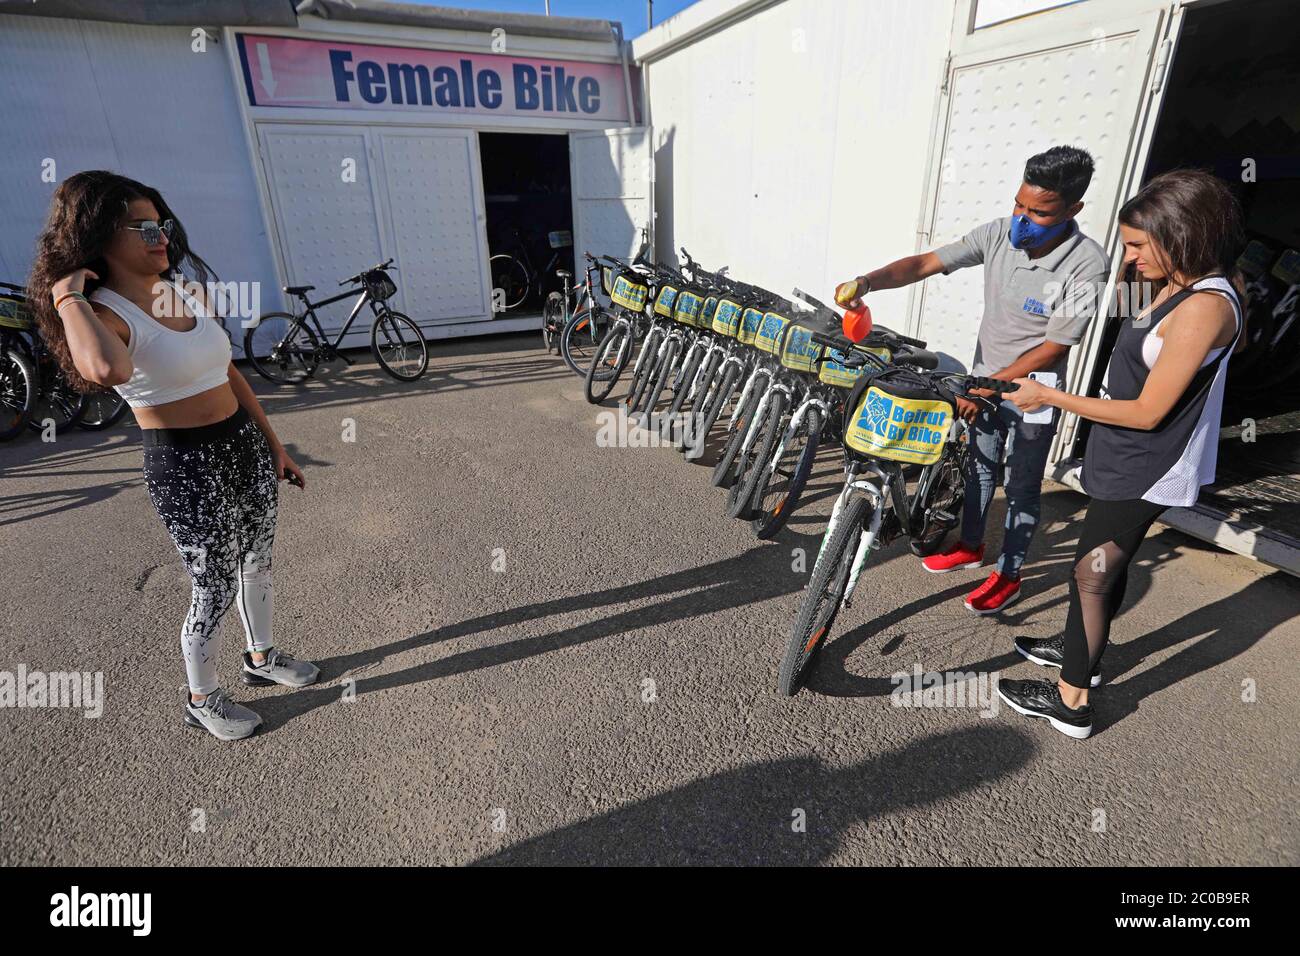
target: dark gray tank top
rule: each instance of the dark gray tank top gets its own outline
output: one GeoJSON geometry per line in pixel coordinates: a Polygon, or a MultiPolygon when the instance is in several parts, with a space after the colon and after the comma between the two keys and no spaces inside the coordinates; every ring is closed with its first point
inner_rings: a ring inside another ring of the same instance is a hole
{"type": "MultiPolygon", "coordinates": [[[[1228,360],[1242,331],[1240,319],[1233,340],[1216,360],[1198,370],[1181,397],[1154,430],[1145,430],[1093,422],[1088,438],[1080,480],[1087,495],[1100,500],[1140,499],[1185,454],[1221,364],[1228,360]]],[[[1106,394],[1111,400],[1135,400],[1140,396],[1150,372],[1144,361],[1142,344],[1147,333],[1188,296],[1198,293],[1224,294],[1213,287],[1201,289],[1189,288],[1176,293],[1146,316],[1124,319],[1106,372],[1106,394]]]]}

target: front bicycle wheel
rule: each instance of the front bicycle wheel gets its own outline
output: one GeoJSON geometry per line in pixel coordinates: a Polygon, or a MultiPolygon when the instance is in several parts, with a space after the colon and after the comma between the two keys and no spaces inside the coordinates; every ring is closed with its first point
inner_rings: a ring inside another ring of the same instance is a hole
{"type": "Polygon", "coordinates": [[[854,559],[864,531],[864,523],[875,504],[862,494],[851,498],[840,514],[830,538],[815,565],[810,583],[805,590],[780,669],[778,680],[778,693],[792,697],[804,684],[814,665],[837,615],[846,590],[854,559]]]}
{"type": "Polygon", "coordinates": [[[508,311],[521,305],[527,297],[531,284],[528,273],[523,264],[509,254],[499,254],[490,257],[490,269],[495,303],[498,311],[508,311]],[[496,297],[496,291],[500,289],[500,299],[496,297]]]}
{"type": "Polygon", "coordinates": [[[371,348],[376,359],[385,372],[395,379],[408,382],[418,380],[428,367],[428,354],[427,343],[422,332],[413,320],[404,314],[391,310],[385,309],[377,315],[371,330],[371,348]]]}
{"type": "Polygon", "coordinates": [[[789,439],[781,451],[781,456],[770,470],[765,461],[751,500],[755,516],[751,525],[757,537],[764,540],[772,539],[785,525],[789,517],[797,508],[818,451],[822,424],[820,411],[815,407],[809,407],[797,430],[789,439]]]}
{"type": "MultiPolygon", "coordinates": [[[[566,364],[575,374],[585,377],[609,324],[608,317],[599,306],[594,309],[584,308],[575,313],[565,325],[560,337],[559,349],[566,364]]],[[[607,368],[597,373],[607,376],[611,370],[607,368]]]]}
{"type": "Polygon", "coordinates": [[[748,454],[737,459],[736,480],[730,490],[728,498],[728,516],[749,520],[753,517],[753,506],[758,485],[774,452],[777,443],[784,430],[788,399],[783,391],[774,391],[757,434],[748,454]]]}
{"type": "Polygon", "coordinates": [[[113,390],[90,393],[86,398],[86,412],[76,424],[82,429],[96,431],[110,428],[123,418],[128,408],[126,401],[113,390]]]}
{"type": "Polygon", "coordinates": [[[620,322],[615,324],[604,337],[586,373],[585,380],[585,397],[590,404],[598,404],[604,401],[616,385],[630,358],[634,345],[632,328],[628,323],[620,322]]]}
{"type": "Polygon", "coordinates": [[[39,386],[37,400],[28,424],[31,430],[42,432],[48,423],[53,423],[56,435],[76,425],[84,415],[87,407],[86,396],[74,390],[52,359],[47,357],[38,364],[39,386]]]}
{"type": "Polygon", "coordinates": [[[735,479],[733,468],[754,414],[762,397],[762,389],[755,388],[751,391],[742,408],[738,411],[727,442],[716,463],[712,475],[712,485],[721,488],[730,488],[735,479]]]}
{"type": "Polygon", "coordinates": [[[711,430],[730,400],[741,374],[740,368],[733,364],[728,364],[722,373],[721,380],[711,383],[708,392],[701,403],[697,403],[698,410],[692,416],[689,422],[689,429],[683,445],[683,451],[688,460],[696,460],[702,457],[711,430]]]}
{"type": "Polygon", "coordinates": [[[629,418],[636,413],[658,370],[659,359],[663,348],[666,333],[659,328],[651,327],[642,345],[638,365],[635,370],[629,393],[625,398],[626,407],[629,418]]]}
{"type": "Polygon", "coordinates": [[[548,295],[543,307],[542,330],[543,345],[548,354],[559,349],[560,338],[566,322],[564,299],[561,293],[557,291],[548,295]]]}
{"type": "Polygon", "coordinates": [[[244,343],[245,355],[258,373],[274,384],[299,384],[312,377],[319,363],[319,342],[313,330],[304,322],[299,322],[297,317],[287,312],[275,312],[263,315],[245,330],[244,343]]]}
{"type": "Polygon", "coordinates": [[[0,353],[0,441],[10,440],[24,431],[37,401],[38,388],[36,367],[24,352],[17,348],[4,348],[0,353]]]}

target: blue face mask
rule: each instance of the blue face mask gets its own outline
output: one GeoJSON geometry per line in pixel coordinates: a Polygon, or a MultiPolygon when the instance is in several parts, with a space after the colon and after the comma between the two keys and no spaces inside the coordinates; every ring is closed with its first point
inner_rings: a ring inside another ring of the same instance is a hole
{"type": "Polygon", "coordinates": [[[1015,249],[1033,249],[1053,240],[1063,234],[1069,226],[1071,220],[1067,219],[1050,226],[1045,226],[1030,220],[1026,215],[1012,217],[1009,235],[1009,242],[1015,249]]]}

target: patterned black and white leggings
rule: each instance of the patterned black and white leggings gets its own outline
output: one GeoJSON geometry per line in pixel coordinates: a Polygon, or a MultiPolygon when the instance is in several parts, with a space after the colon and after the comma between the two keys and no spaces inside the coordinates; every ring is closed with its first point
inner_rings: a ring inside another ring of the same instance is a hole
{"type": "Polygon", "coordinates": [[[144,478],[152,501],[180,553],[192,581],[192,599],[180,637],[190,691],[198,695],[218,689],[219,622],[237,599],[248,648],[259,651],[272,647],[271,623],[273,604],[271,574],[278,491],[271,450],[262,432],[242,408],[225,421],[197,428],[144,430],[144,478]]]}

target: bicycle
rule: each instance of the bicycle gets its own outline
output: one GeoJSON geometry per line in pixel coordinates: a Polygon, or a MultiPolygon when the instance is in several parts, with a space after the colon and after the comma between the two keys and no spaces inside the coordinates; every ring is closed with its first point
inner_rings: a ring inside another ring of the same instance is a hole
{"type": "Polygon", "coordinates": [[[313,285],[285,286],[283,292],[300,298],[304,307],[301,313],[274,312],[261,315],[246,329],[244,339],[245,355],[259,374],[275,384],[298,384],[311,378],[322,361],[339,359],[349,366],[356,364],[339,350],[339,346],[363,308],[368,304],[374,316],[370,334],[371,351],[381,368],[394,379],[406,382],[418,380],[428,367],[428,347],[422,332],[413,320],[389,307],[386,301],[396,293],[396,285],[388,274],[394,260],[390,259],[339,282],[339,286],[353,286],[341,294],[315,302],[308,300],[307,293],[316,289],[313,285]],[[347,320],[331,343],[316,314],[316,309],[348,298],[359,291],[347,320]]]}
{"type": "Polygon", "coordinates": [[[633,370],[633,391],[637,388],[650,353],[654,351],[663,332],[662,326],[647,308],[648,302],[653,301],[660,280],[639,252],[637,260],[630,264],[611,256],[594,257],[594,261],[602,270],[602,284],[615,307],[615,317],[596,350],[586,374],[584,388],[587,402],[598,405],[612,392],[635,353],[637,357],[633,370]]]}
{"type": "Polygon", "coordinates": [[[815,343],[835,348],[873,367],[856,382],[847,404],[849,418],[842,439],[846,458],[844,484],[834,506],[783,657],[778,680],[778,693],[792,697],[805,682],[841,608],[849,608],[868,555],[903,535],[911,539],[925,538],[934,522],[941,527],[955,521],[955,516],[938,508],[958,494],[969,468],[954,415],[956,397],[980,388],[1007,394],[1018,389],[1014,383],[976,376],[935,371],[940,357],[923,349],[906,345],[894,359],[901,364],[891,365],[847,339],[814,334],[815,343]],[[925,465],[912,496],[908,494],[904,467],[911,462],[925,465]]]}
{"type": "Polygon", "coordinates": [[[545,267],[539,271],[534,267],[528,247],[519,229],[515,227],[512,231],[514,242],[513,253],[503,252],[490,256],[489,263],[493,290],[501,290],[502,300],[497,311],[506,312],[522,305],[533,292],[539,295],[544,291],[541,285],[543,277],[553,271],[562,258],[562,251],[572,247],[572,233],[568,230],[551,231],[547,235],[548,243],[553,252],[545,267]]]}
{"type": "MultiPolygon", "coordinates": [[[[593,276],[602,270],[591,253],[585,253],[586,275],[584,282],[575,289],[571,284],[572,275],[563,269],[557,273],[564,284],[563,292],[550,293],[543,316],[544,338],[547,338],[546,328],[555,329],[553,336],[558,351],[570,370],[581,377],[585,377],[599,343],[609,324],[609,314],[603,305],[597,300],[593,276]]],[[[551,340],[547,339],[547,350],[551,349],[551,340]]]]}
{"type": "Polygon", "coordinates": [[[8,440],[17,436],[25,425],[38,433],[53,425],[56,434],[79,423],[86,413],[87,397],[74,389],[48,350],[26,305],[26,289],[22,286],[0,282],[0,287],[7,290],[0,298],[0,404],[4,409],[0,424],[0,440],[8,440]]]}

